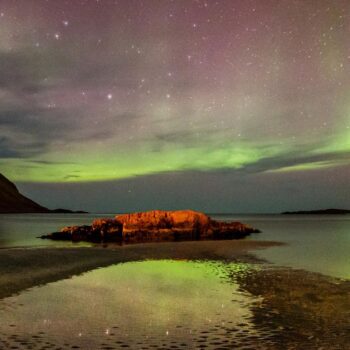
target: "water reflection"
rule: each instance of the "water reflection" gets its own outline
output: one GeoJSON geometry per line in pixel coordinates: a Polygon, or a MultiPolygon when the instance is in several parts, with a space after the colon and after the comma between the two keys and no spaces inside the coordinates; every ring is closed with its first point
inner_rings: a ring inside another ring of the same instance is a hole
{"type": "Polygon", "coordinates": [[[2,320],[0,327],[0,348],[8,348],[57,349],[61,348],[110,349],[128,348],[137,349],[184,349],[188,348],[229,349],[240,344],[248,346],[250,342],[255,344],[258,336],[254,330],[252,323],[251,306],[260,300],[239,291],[238,285],[231,281],[232,271],[243,275],[249,267],[245,264],[226,264],[217,262],[161,260],[126,263],[92,271],[81,276],[32,289],[18,296],[3,299],[0,305],[2,320]]]}
{"type": "MultiPolygon", "coordinates": [[[[252,235],[245,240],[270,241],[283,242],[287,245],[256,251],[258,257],[279,265],[305,269],[316,272],[342,278],[350,278],[349,252],[350,248],[350,215],[270,215],[230,215],[213,215],[213,219],[231,221],[242,221],[260,229],[262,233],[252,235]]],[[[76,243],[36,239],[40,235],[56,231],[65,226],[90,224],[96,217],[112,217],[112,214],[0,214],[0,248],[47,246],[52,247],[67,247],[92,246],[87,243],[76,243]]]]}

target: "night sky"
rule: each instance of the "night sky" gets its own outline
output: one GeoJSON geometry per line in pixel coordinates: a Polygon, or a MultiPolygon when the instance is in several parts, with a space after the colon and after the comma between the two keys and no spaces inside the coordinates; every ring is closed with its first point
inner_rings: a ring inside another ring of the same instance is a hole
{"type": "Polygon", "coordinates": [[[0,172],[16,183],[25,194],[47,206],[110,212],[136,210],[190,208],[212,212],[275,212],[287,210],[350,206],[350,1],[236,0],[219,1],[163,0],[0,0],[0,172]]]}

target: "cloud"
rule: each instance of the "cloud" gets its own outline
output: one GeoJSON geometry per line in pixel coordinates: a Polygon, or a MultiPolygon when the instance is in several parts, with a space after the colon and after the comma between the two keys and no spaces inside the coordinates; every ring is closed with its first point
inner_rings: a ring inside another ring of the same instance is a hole
{"type": "Polygon", "coordinates": [[[315,150],[319,149],[324,144],[323,143],[316,145],[312,148],[306,149],[305,148],[299,151],[296,149],[292,149],[285,153],[280,154],[276,156],[268,157],[260,159],[252,164],[248,164],[237,171],[247,173],[256,173],[280,171],[296,170],[310,169],[317,168],[321,166],[328,167],[345,164],[350,164],[350,151],[321,153],[319,154],[314,154],[315,150]]]}
{"type": "MultiPolygon", "coordinates": [[[[116,11],[113,4],[87,4],[83,6],[67,3],[61,7],[77,12],[78,22],[71,21],[69,26],[63,27],[61,18],[57,23],[54,15],[57,11],[55,3],[9,6],[14,12],[3,24],[8,33],[17,32],[16,38],[9,36],[7,45],[0,45],[0,160],[18,159],[7,167],[29,166],[38,166],[45,170],[22,175],[34,180],[53,179],[67,181],[125,177],[155,173],[196,170],[205,172],[234,170],[240,176],[306,165],[332,165],[346,161],[347,153],[325,151],[330,138],[336,136],[341,115],[336,105],[347,103],[345,97],[346,84],[334,86],[337,82],[322,78],[317,69],[319,63],[315,57],[306,60],[303,54],[292,62],[284,36],[280,34],[280,25],[287,25],[284,20],[278,25],[271,23],[271,13],[262,11],[261,18],[276,35],[274,41],[277,50],[271,50],[270,35],[244,30],[251,27],[250,19],[253,14],[242,5],[242,25],[236,26],[230,18],[224,23],[212,21],[209,30],[201,25],[193,31],[191,14],[207,21],[202,12],[195,10],[197,3],[189,4],[189,15],[169,22],[168,5],[151,7],[136,23],[129,23],[128,15],[135,14],[135,8],[125,2],[119,5],[126,11],[116,11]],[[73,170],[80,166],[79,178],[75,177],[73,170]],[[54,38],[55,32],[60,32],[59,39],[54,38]]],[[[302,44],[297,36],[287,44],[307,51],[320,38],[315,33],[322,28],[317,23],[312,31],[303,31],[305,38],[302,44]]],[[[287,23],[291,17],[281,8],[281,16],[287,23]]],[[[214,7],[221,12],[227,6],[225,2],[214,7]]],[[[173,4],[174,13],[181,10],[181,5],[173,4]]]]}
{"type": "Polygon", "coordinates": [[[0,140],[0,159],[3,158],[17,158],[21,156],[21,153],[17,151],[16,151],[11,143],[7,138],[3,137],[1,137],[0,140]]]}

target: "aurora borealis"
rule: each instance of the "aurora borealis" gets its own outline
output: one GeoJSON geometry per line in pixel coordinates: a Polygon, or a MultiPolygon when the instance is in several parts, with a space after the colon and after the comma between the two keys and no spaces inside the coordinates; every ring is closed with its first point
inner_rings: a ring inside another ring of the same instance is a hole
{"type": "Polygon", "coordinates": [[[346,1],[289,1],[121,0],[47,0],[0,0],[0,172],[17,183],[24,192],[45,205],[101,210],[192,207],[209,211],[269,211],[320,206],[350,206],[350,56],[350,3],[346,1]]]}

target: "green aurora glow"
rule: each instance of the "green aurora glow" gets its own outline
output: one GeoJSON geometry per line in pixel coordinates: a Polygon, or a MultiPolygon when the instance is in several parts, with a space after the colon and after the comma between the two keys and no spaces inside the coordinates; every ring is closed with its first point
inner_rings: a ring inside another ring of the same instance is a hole
{"type": "Polygon", "coordinates": [[[211,172],[231,170],[240,173],[280,173],[328,169],[350,164],[349,51],[348,39],[350,32],[348,13],[350,4],[340,1],[309,4],[287,2],[270,7],[254,1],[250,4],[244,2],[226,1],[204,6],[202,2],[165,2],[160,8],[151,0],[142,16],[136,10],[142,3],[122,1],[118,4],[88,2],[84,6],[61,2],[59,10],[53,2],[29,1],[17,7],[10,1],[4,1],[1,8],[0,37],[0,165],[3,173],[14,181],[41,183],[84,182],[126,179],[150,174],[194,171],[211,172]]]}

